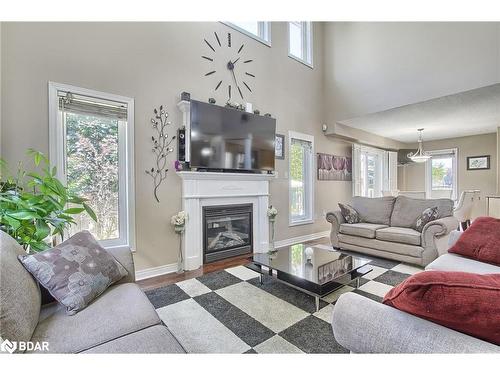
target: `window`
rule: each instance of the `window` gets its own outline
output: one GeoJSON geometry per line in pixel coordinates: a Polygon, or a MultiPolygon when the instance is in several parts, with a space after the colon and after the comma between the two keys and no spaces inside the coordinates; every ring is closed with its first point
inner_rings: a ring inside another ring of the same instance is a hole
{"type": "Polygon", "coordinates": [[[288,22],[289,44],[289,56],[311,67],[312,67],[312,26],[311,22],[288,22]]]}
{"type": "Polygon", "coordinates": [[[432,156],[426,163],[426,196],[431,199],[440,198],[449,198],[455,200],[457,199],[457,149],[449,149],[447,150],[427,151],[432,156]]]}
{"type": "Polygon", "coordinates": [[[255,21],[253,22],[226,22],[224,23],[234,29],[239,31],[246,35],[251,37],[271,47],[271,42],[270,23],[261,21],[255,21]]]}
{"type": "Polygon", "coordinates": [[[50,156],[51,164],[57,167],[58,178],[62,180],[72,192],[86,198],[97,215],[97,222],[93,221],[85,212],[76,217],[77,224],[70,229],[69,235],[82,230],[89,230],[104,247],[126,246],[134,248],[133,167],[133,99],[55,83],[49,83],[50,141],[50,156]]]}
{"type": "Polygon", "coordinates": [[[313,163],[314,147],[314,137],[309,135],[293,132],[289,132],[289,185],[290,225],[297,225],[311,223],[313,222],[313,199],[314,185],[313,173],[314,167],[313,163]]]}
{"type": "Polygon", "coordinates": [[[361,196],[373,198],[382,196],[384,191],[388,191],[395,190],[397,186],[397,153],[380,149],[353,144],[353,196],[361,196]]]}

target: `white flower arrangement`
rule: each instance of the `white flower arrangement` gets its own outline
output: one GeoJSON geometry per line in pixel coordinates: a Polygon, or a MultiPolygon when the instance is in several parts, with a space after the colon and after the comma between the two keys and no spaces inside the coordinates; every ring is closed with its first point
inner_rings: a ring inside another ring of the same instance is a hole
{"type": "Polygon", "coordinates": [[[174,229],[176,233],[182,233],[184,232],[185,224],[188,218],[188,217],[185,211],[181,211],[175,215],[171,217],[171,225],[174,226],[174,229]]]}
{"type": "Polygon", "coordinates": [[[278,212],[276,208],[271,205],[268,209],[267,211],[267,215],[270,221],[275,221],[275,219],[278,214],[278,212]]]}

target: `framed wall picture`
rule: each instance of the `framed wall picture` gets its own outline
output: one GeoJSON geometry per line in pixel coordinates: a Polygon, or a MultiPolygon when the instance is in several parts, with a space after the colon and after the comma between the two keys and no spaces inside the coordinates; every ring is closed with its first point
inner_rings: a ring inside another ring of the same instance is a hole
{"type": "Polygon", "coordinates": [[[275,143],[275,158],[278,159],[284,159],[285,157],[285,136],[280,134],[276,134],[275,143]]]}
{"type": "Polygon", "coordinates": [[[317,179],[325,181],[327,180],[336,181],[352,181],[352,158],[344,156],[337,156],[328,154],[318,153],[317,156],[317,179]]]}
{"type": "Polygon", "coordinates": [[[484,155],[482,156],[473,156],[467,157],[467,170],[485,170],[490,169],[490,155],[484,155]]]}

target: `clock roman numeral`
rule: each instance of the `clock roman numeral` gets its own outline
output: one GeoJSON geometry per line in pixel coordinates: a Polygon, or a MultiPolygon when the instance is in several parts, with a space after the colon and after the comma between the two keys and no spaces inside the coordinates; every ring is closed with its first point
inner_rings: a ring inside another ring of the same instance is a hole
{"type": "Polygon", "coordinates": [[[205,39],[204,40],[205,42],[212,51],[215,52],[215,50],[209,42],[205,39]]]}
{"type": "Polygon", "coordinates": [[[202,58],[212,62],[214,61],[213,58],[212,58],[205,56],[201,56],[202,58]]]}
{"type": "Polygon", "coordinates": [[[251,89],[245,81],[243,81],[243,83],[250,92],[252,92],[252,90],[251,89]]]}
{"type": "Polygon", "coordinates": [[[242,44],[238,50],[237,53],[239,54],[242,50],[244,48],[244,44],[242,44]]]}
{"type": "Polygon", "coordinates": [[[247,60],[242,63],[249,63],[253,61],[254,60],[247,60]]]}
{"type": "Polygon", "coordinates": [[[211,71],[205,74],[205,76],[207,76],[211,75],[216,72],[215,70],[213,71],[211,71]]]}
{"type": "Polygon", "coordinates": [[[241,99],[243,99],[243,95],[239,86],[237,86],[237,88],[239,92],[241,99]]]}
{"type": "Polygon", "coordinates": [[[222,83],[222,79],[217,85],[215,88],[216,91],[220,86],[222,83]]]}
{"type": "Polygon", "coordinates": [[[255,79],[255,75],[251,74],[252,73],[245,72],[245,74],[251,77],[254,77],[255,79]]]}
{"type": "Polygon", "coordinates": [[[221,47],[221,43],[217,33],[215,32],[214,32],[216,39],[220,47],[221,47]]]}
{"type": "Polygon", "coordinates": [[[228,33],[227,35],[228,43],[228,47],[231,47],[231,33],[228,33]]]}
{"type": "Polygon", "coordinates": [[[231,85],[228,85],[228,88],[229,100],[231,99],[231,85]]]}

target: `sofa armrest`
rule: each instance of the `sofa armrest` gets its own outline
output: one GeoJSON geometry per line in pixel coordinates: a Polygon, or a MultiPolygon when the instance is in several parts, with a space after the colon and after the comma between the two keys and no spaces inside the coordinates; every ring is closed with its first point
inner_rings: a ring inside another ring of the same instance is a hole
{"type": "Polygon", "coordinates": [[[331,211],[326,214],[326,220],[331,223],[332,228],[331,229],[330,237],[331,241],[333,247],[336,248],[338,247],[338,235],[340,228],[340,224],[345,223],[345,220],[340,211],[336,211],[331,211]]]}
{"type": "Polygon", "coordinates": [[[491,353],[489,352],[500,353],[500,347],[439,325],[377,302],[354,293],[346,293],[339,298],[334,307],[332,322],[333,333],[337,342],[344,347],[354,353],[491,353]]]}
{"type": "Polygon", "coordinates": [[[112,248],[105,249],[125,268],[128,273],[128,275],[119,280],[116,284],[135,282],[135,268],[132,253],[130,249],[126,247],[118,247],[112,248]]]}
{"type": "MultiPolygon", "coordinates": [[[[422,231],[422,246],[428,251],[436,252],[433,257],[429,257],[430,262],[438,256],[442,255],[447,252],[448,246],[448,240],[450,233],[458,227],[458,220],[452,216],[441,218],[430,222],[425,225],[422,231]]],[[[429,263],[423,264],[425,266],[425,265],[429,263]]]]}

